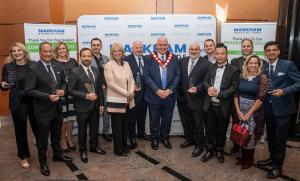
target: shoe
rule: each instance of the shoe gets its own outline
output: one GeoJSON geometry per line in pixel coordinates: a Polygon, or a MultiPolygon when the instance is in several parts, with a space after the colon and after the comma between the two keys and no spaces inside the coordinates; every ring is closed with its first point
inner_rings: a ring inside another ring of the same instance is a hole
{"type": "Polygon", "coordinates": [[[41,174],[45,176],[49,176],[50,175],[50,171],[46,163],[47,162],[41,162],[40,164],[40,168],[41,174]]]}
{"type": "Polygon", "coordinates": [[[259,166],[272,166],[272,159],[269,158],[269,159],[258,161],[257,164],[259,166]]]}
{"type": "Polygon", "coordinates": [[[147,135],[144,133],[143,135],[139,135],[136,137],[140,138],[150,141],[151,141],[151,137],[147,135]]]}
{"type": "Polygon", "coordinates": [[[213,156],[214,154],[211,152],[207,152],[202,156],[201,160],[202,162],[206,162],[210,160],[213,156]]]}
{"type": "Polygon", "coordinates": [[[151,146],[153,150],[158,150],[159,144],[157,140],[155,140],[151,142],[151,146]]]}
{"type": "Polygon", "coordinates": [[[111,142],[112,141],[112,137],[108,134],[102,134],[102,136],[106,141],[111,142]]]}
{"type": "Polygon", "coordinates": [[[57,156],[53,156],[53,162],[60,162],[73,161],[73,158],[66,156],[62,154],[63,155],[57,156]]]}
{"type": "Polygon", "coordinates": [[[124,152],[119,152],[121,153],[117,152],[114,152],[114,154],[116,154],[118,156],[124,156],[125,157],[126,156],[127,158],[128,154],[124,152]]]}
{"type": "Polygon", "coordinates": [[[86,152],[80,152],[80,158],[83,163],[88,163],[88,159],[87,154],[86,152]]]}
{"type": "Polygon", "coordinates": [[[234,164],[236,165],[242,165],[246,160],[246,154],[245,149],[242,149],[242,156],[237,158],[238,161],[234,164]]]}
{"type": "Polygon", "coordinates": [[[69,142],[67,142],[69,148],[67,149],[70,151],[76,151],[76,145],[74,143],[73,146],[70,146],[69,142]]]}
{"type": "Polygon", "coordinates": [[[27,159],[22,159],[24,160],[20,160],[21,167],[24,168],[29,168],[30,166],[30,165],[27,159]]]}
{"type": "Polygon", "coordinates": [[[194,141],[188,140],[187,140],[179,146],[181,147],[179,148],[184,148],[194,145],[194,141]]]}
{"type": "Polygon", "coordinates": [[[172,149],[172,145],[170,141],[168,140],[170,139],[165,139],[167,140],[161,140],[162,144],[168,149],[172,149]]]}
{"type": "Polygon", "coordinates": [[[192,157],[196,157],[201,155],[203,151],[203,148],[195,147],[195,148],[192,153],[192,157]]]}
{"type": "Polygon", "coordinates": [[[220,152],[217,152],[216,157],[217,157],[217,161],[220,163],[224,163],[224,154],[220,152]]]}
{"type": "Polygon", "coordinates": [[[234,145],[231,150],[230,153],[231,154],[238,153],[240,151],[240,147],[236,145],[234,145]]]}
{"type": "Polygon", "coordinates": [[[106,151],[105,151],[98,147],[94,147],[96,148],[90,148],[90,152],[91,152],[99,154],[106,154],[106,151]]]}
{"type": "Polygon", "coordinates": [[[138,145],[135,139],[131,140],[130,139],[130,144],[128,144],[128,148],[129,150],[133,150],[133,149],[137,148],[138,145]]]}
{"type": "Polygon", "coordinates": [[[267,177],[269,179],[274,179],[278,178],[281,174],[281,169],[277,168],[273,168],[272,170],[268,172],[267,177]]]}

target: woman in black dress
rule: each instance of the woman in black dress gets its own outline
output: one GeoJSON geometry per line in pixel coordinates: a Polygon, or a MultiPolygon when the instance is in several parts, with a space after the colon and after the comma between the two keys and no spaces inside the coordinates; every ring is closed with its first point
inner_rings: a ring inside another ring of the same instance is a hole
{"type": "Polygon", "coordinates": [[[70,77],[71,70],[78,65],[75,59],[69,57],[69,50],[65,42],[58,42],[55,49],[54,50],[54,54],[56,62],[62,68],[63,72],[62,72],[64,76],[66,85],[66,93],[64,97],[62,97],[63,117],[63,121],[61,137],[61,145],[64,152],[68,152],[70,150],[74,151],[76,150],[76,146],[74,144],[72,140],[72,136],[74,124],[74,122],[76,119],[76,115],[75,111],[73,98],[72,96],[68,94],[68,85],[70,77]]]}
{"type": "Polygon", "coordinates": [[[20,160],[21,167],[25,168],[29,168],[30,164],[27,159],[30,157],[30,153],[28,145],[27,132],[27,116],[28,116],[34,136],[37,140],[37,125],[35,117],[33,115],[33,108],[32,99],[25,95],[25,80],[26,74],[29,69],[30,64],[32,64],[35,62],[29,61],[29,56],[28,52],[23,44],[16,42],[9,47],[9,56],[7,59],[7,63],[3,65],[2,76],[1,89],[5,91],[10,89],[9,98],[9,109],[10,109],[14,126],[18,153],[20,160]]]}

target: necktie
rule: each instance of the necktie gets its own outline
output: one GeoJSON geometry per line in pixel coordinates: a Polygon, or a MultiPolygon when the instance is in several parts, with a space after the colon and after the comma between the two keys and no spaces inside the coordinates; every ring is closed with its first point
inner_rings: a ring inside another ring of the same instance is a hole
{"type": "Polygon", "coordinates": [[[190,75],[193,69],[195,64],[195,60],[191,60],[191,63],[189,69],[188,75],[190,75]]]}
{"type": "Polygon", "coordinates": [[[139,63],[139,71],[141,74],[142,76],[143,74],[143,68],[142,61],[141,57],[138,57],[139,63]]]}
{"type": "MultiPolygon", "coordinates": [[[[167,85],[167,67],[162,67],[162,88],[165,89],[166,89],[167,85]]],[[[165,60],[164,59],[164,56],[162,56],[161,59],[164,63],[165,60]]]]}
{"type": "Polygon", "coordinates": [[[52,71],[51,70],[51,65],[48,64],[47,67],[50,78],[53,84],[56,84],[56,81],[52,71]]]}
{"type": "Polygon", "coordinates": [[[270,65],[270,78],[273,79],[275,78],[275,74],[274,67],[273,65],[270,65]]]}
{"type": "Polygon", "coordinates": [[[88,77],[91,82],[91,83],[95,83],[95,81],[91,72],[90,69],[87,69],[88,75],[88,77]]]}

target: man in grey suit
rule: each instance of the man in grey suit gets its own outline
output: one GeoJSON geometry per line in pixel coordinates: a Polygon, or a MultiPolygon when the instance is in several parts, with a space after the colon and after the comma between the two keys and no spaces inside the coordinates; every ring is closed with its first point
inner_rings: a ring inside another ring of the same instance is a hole
{"type": "MultiPolygon", "coordinates": [[[[93,67],[98,68],[101,75],[101,81],[104,94],[104,105],[106,101],[106,84],[103,71],[103,66],[109,61],[109,57],[105,55],[101,54],[102,45],[102,41],[98,38],[93,38],[91,41],[91,48],[93,55],[91,65],[93,67]]],[[[110,135],[109,136],[110,120],[110,116],[105,109],[103,114],[100,118],[100,120],[102,116],[103,123],[102,136],[105,140],[106,140],[110,142],[112,139],[110,135]]]]}

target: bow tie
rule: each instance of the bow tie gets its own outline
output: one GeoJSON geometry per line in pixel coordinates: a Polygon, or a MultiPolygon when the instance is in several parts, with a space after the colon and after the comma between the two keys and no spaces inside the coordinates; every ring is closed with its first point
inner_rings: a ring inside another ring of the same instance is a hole
{"type": "Polygon", "coordinates": [[[217,68],[222,68],[226,66],[228,64],[223,64],[225,65],[217,65],[217,68]]]}

